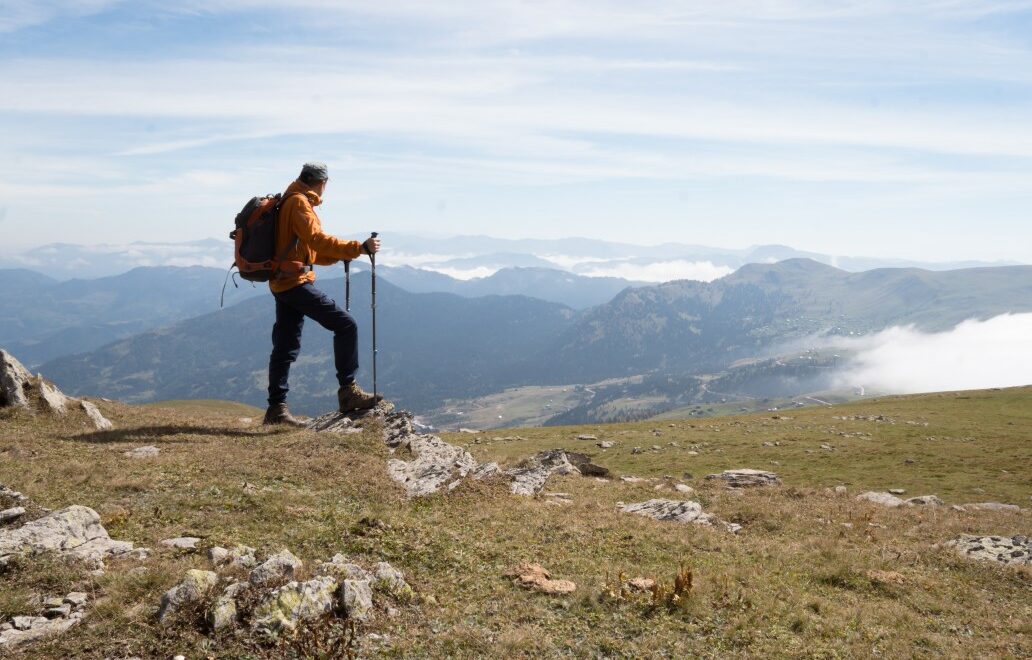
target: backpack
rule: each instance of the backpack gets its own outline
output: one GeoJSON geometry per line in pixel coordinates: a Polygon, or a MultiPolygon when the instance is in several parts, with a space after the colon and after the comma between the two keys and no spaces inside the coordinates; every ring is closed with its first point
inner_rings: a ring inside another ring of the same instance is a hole
{"type": "MultiPolygon", "coordinates": [[[[310,267],[300,262],[286,261],[286,256],[297,247],[299,240],[296,236],[280,255],[275,255],[275,247],[280,209],[287,197],[278,194],[254,197],[246,203],[235,219],[235,228],[228,236],[235,242],[235,259],[227,274],[227,281],[235,266],[242,279],[252,282],[265,282],[274,279],[282,273],[295,273],[303,271],[310,267]]],[[[225,282],[223,288],[224,301],[225,282]]]]}

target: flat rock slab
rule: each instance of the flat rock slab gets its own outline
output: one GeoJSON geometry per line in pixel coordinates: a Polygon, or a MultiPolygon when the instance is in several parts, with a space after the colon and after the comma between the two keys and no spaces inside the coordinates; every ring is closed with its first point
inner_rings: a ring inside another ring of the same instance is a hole
{"type": "Polygon", "coordinates": [[[255,630],[266,635],[274,636],[282,632],[294,630],[300,622],[312,621],[332,612],[335,592],[339,584],[332,578],[327,576],[321,576],[305,582],[291,582],[275,590],[254,609],[252,626],[255,630]]]}
{"type": "Polygon", "coordinates": [[[716,519],[713,515],[704,512],[700,503],[693,501],[682,501],[662,499],[653,499],[644,502],[620,505],[621,512],[645,516],[656,520],[707,525],[713,525],[716,519]]]}
{"type": "Polygon", "coordinates": [[[905,501],[887,492],[882,492],[868,491],[857,496],[856,499],[870,502],[891,508],[898,508],[904,506],[905,501]]]}
{"type": "Polygon", "coordinates": [[[202,539],[195,537],[177,537],[175,538],[171,538],[160,541],[161,544],[167,547],[182,550],[193,550],[197,549],[197,545],[202,539]]]}
{"type": "Polygon", "coordinates": [[[1000,536],[986,536],[962,535],[956,539],[946,542],[943,546],[955,548],[958,554],[968,558],[983,561],[990,561],[1008,565],[1032,565],[1032,540],[1025,536],[1017,535],[1012,537],[1000,536]]]}
{"type": "Polygon", "coordinates": [[[88,507],[74,505],[27,523],[19,528],[0,531],[0,563],[10,556],[32,554],[44,552],[55,552],[62,556],[82,560],[94,565],[102,565],[103,559],[110,556],[126,555],[132,551],[134,546],[131,542],[112,540],[101,523],[99,515],[88,507]]]}
{"type": "Polygon", "coordinates": [[[31,626],[23,629],[14,628],[0,633],[0,648],[10,648],[25,643],[62,633],[78,623],[82,618],[82,613],[76,612],[65,618],[48,619],[41,617],[32,617],[31,626]]]}
{"type": "Polygon", "coordinates": [[[124,455],[131,458],[150,458],[158,456],[160,452],[159,448],[155,446],[141,446],[125,452],[124,455]]]}
{"type": "Polygon", "coordinates": [[[992,511],[1014,512],[1018,512],[1021,510],[1019,506],[1011,504],[1007,504],[995,502],[987,502],[983,503],[974,503],[962,505],[965,510],[992,511]]]}
{"type": "Polygon", "coordinates": [[[706,479],[716,479],[723,480],[729,488],[738,488],[770,486],[780,484],[780,481],[776,474],[771,472],[753,469],[735,469],[733,470],[726,470],[722,473],[706,475],[706,479]]]}
{"type": "Polygon", "coordinates": [[[476,461],[470,453],[460,447],[448,443],[434,435],[412,434],[400,440],[402,444],[407,447],[413,457],[409,460],[394,458],[388,462],[388,475],[404,487],[409,497],[425,496],[438,491],[443,487],[455,488],[461,479],[472,473],[478,466],[476,461]]]}

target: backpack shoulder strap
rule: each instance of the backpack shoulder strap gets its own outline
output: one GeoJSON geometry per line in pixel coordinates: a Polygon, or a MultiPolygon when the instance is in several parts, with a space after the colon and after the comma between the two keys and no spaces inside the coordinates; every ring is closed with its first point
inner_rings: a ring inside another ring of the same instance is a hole
{"type": "MultiPolygon", "coordinates": [[[[286,260],[287,255],[297,248],[299,244],[299,237],[295,234],[292,242],[285,247],[278,257],[277,261],[281,263],[286,260]]],[[[278,203],[277,208],[277,220],[280,218],[278,214],[282,211],[282,207],[285,202],[292,197],[297,196],[306,199],[303,193],[299,192],[295,192],[288,195],[283,196],[278,203]]]]}

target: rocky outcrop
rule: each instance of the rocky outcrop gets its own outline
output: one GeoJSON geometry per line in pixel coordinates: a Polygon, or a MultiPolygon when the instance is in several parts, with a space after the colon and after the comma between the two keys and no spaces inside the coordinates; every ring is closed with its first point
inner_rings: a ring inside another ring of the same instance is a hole
{"type": "Polygon", "coordinates": [[[743,469],[726,470],[722,473],[706,475],[706,479],[714,479],[723,480],[726,484],[728,488],[740,488],[770,486],[780,484],[780,481],[775,473],[760,470],[743,468],[743,469]]]}
{"type": "Polygon", "coordinates": [[[0,348],[0,408],[11,407],[31,410],[37,407],[46,412],[57,415],[64,415],[77,401],[97,430],[107,430],[113,428],[112,423],[104,417],[95,405],[87,401],[74,399],[67,396],[51,383],[45,380],[42,375],[33,376],[20,362],[9,353],[0,348]]]}
{"type": "Polygon", "coordinates": [[[609,477],[609,470],[591,462],[588,455],[558,449],[541,452],[504,471],[495,463],[478,464],[474,457],[463,448],[446,442],[438,436],[416,432],[413,416],[405,411],[395,412],[392,404],[383,401],[375,409],[360,415],[327,414],[308,424],[312,430],[349,433],[360,430],[372,421],[381,425],[385,442],[395,455],[388,461],[387,471],[390,477],[404,487],[409,497],[418,497],[457,487],[466,478],[480,479],[501,475],[511,481],[510,490],[517,495],[534,495],[540,492],[548,478],[554,474],[583,474],[587,476],[609,477]]]}
{"type": "Polygon", "coordinates": [[[95,567],[102,567],[106,557],[127,555],[135,549],[132,542],[112,540],[103,526],[97,513],[88,507],[73,505],[13,529],[0,530],[0,564],[6,563],[11,557],[46,552],[54,552],[64,557],[81,560],[95,567]]]}
{"type": "Polygon", "coordinates": [[[0,348],[0,407],[12,406],[17,407],[25,407],[29,405],[30,395],[33,388],[32,376],[18,360],[4,350],[0,348]]]}
{"type": "MultiPolygon", "coordinates": [[[[260,640],[269,641],[291,634],[302,624],[332,617],[342,617],[354,621],[367,621],[372,617],[376,605],[390,612],[390,603],[412,603],[418,598],[402,572],[385,561],[368,570],[339,553],[328,561],[315,563],[315,575],[306,580],[292,579],[302,569],[302,561],[285,549],[267,559],[252,571],[247,581],[239,581],[235,571],[220,575],[211,571],[189,570],[181,582],[167,591],[162,599],[157,619],[165,626],[184,619],[172,615],[189,607],[209,602],[205,617],[209,631],[222,632],[238,627],[239,634],[251,634],[260,640]]],[[[253,557],[253,549],[236,545],[251,552],[235,551],[219,548],[212,558],[219,567],[228,568],[232,565],[231,555],[253,557]]]]}
{"type": "Polygon", "coordinates": [[[548,478],[554,474],[566,475],[571,474],[579,474],[579,470],[569,461],[564,451],[556,449],[541,452],[525,460],[520,464],[504,473],[513,480],[510,486],[511,492],[516,495],[531,496],[541,491],[548,478]]]}
{"type": "Polygon", "coordinates": [[[942,545],[954,548],[958,554],[970,559],[995,562],[1006,565],[1032,565],[1032,539],[1021,535],[1009,537],[1003,536],[986,536],[962,535],[942,545]]]}

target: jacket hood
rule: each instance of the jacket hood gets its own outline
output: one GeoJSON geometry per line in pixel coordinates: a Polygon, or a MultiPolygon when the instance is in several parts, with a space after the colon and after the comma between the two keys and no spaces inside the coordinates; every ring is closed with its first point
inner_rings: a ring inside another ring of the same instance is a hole
{"type": "Polygon", "coordinates": [[[300,182],[295,179],[288,187],[285,192],[285,196],[297,193],[301,193],[305,195],[313,207],[317,206],[321,204],[321,197],[316,193],[300,182]]]}

